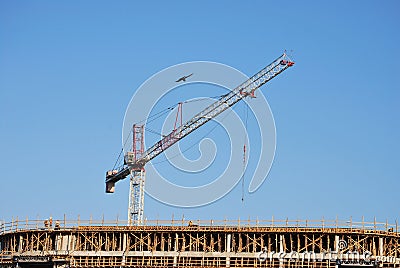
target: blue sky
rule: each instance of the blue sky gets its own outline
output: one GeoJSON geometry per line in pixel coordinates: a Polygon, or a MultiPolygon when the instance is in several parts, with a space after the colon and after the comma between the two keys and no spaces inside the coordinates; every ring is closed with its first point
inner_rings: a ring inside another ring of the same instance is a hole
{"type": "Polygon", "coordinates": [[[227,196],[213,204],[198,208],[186,209],[167,206],[146,196],[145,213],[148,219],[169,219],[173,216],[197,219],[278,218],[307,219],[362,218],[395,221],[400,216],[399,195],[399,105],[400,97],[398,79],[399,70],[399,1],[274,1],[235,2],[229,1],[160,1],[156,3],[138,3],[130,1],[1,1],[0,6],[0,133],[1,196],[0,219],[9,220],[13,217],[61,217],[102,218],[126,217],[128,194],[128,181],[117,184],[118,190],[113,196],[104,194],[104,172],[113,165],[121,147],[121,132],[125,110],[135,90],[153,74],[174,64],[197,60],[218,62],[232,66],[250,76],[281,54],[284,49],[292,50],[296,65],[263,88],[274,115],[277,131],[277,149],[274,163],[267,180],[257,192],[246,195],[245,202],[241,202],[241,190],[238,186],[227,196]]]}

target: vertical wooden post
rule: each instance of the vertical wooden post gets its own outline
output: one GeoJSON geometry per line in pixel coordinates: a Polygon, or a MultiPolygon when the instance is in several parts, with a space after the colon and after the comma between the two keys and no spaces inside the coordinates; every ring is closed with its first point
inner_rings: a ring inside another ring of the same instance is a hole
{"type": "Polygon", "coordinates": [[[352,230],[352,216],[350,216],[350,230],[352,230]]]}
{"type": "Polygon", "coordinates": [[[364,230],[365,229],[364,222],[364,216],[362,216],[362,229],[364,230]]]}
{"type": "Polygon", "coordinates": [[[338,229],[338,215],[336,215],[336,229],[338,229]]]}

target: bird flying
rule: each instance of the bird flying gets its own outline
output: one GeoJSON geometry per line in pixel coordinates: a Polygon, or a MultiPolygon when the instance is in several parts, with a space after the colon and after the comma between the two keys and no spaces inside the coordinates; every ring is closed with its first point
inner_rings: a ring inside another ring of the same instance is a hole
{"type": "Polygon", "coordinates": [[[181,82],[181,81],[185,82],[187,78],[193,75],[193,73],[190,74],[186,76],[184,76],[175,81],[176,82],[181,82]]]}

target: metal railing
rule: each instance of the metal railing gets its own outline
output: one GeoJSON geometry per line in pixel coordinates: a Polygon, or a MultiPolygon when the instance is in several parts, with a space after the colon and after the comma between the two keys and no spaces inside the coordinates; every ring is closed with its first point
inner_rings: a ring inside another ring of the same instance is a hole
{"type": "MultiPolygon", "coordinates": [[[[294,220],[286,219],[276,219],[272,218],[268,220],[250,219],[245,220],[241,219],[233,220],[190,220],[186,219],[154,220],[147,220],[146,218],[141,226],[148,227],[188,227],[233,228],[247,228],[252,227],[267,228],[296,228],[319,229],[346,229],[362,231],[378,231],[390,233],[399,234],[399,228],[397,220],[394,225],[387,222],[377,222],[374,218],[373,222],[361,220],[362,221],[355,221],[351,218],[348,220],[327,220],[323,219],[317,220],[306,220],[298,219],[294,220]]],[[[94,220],[91,218],[87,220],[82,220],[79,216],[73,220],[68,219],[65,216],[61,219],[27,219],[22,220],[17,218],[11,220],[10,222],[0,221],[0,235],[13,232],[32,230],[63,229],[71,229],[83,227],[128,227],[128,221],[116,218],[115,220],[94,220]]]]}

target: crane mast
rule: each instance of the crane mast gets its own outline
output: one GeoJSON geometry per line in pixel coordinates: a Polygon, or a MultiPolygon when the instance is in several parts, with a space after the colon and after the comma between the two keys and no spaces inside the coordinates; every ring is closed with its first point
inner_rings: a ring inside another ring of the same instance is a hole
{"type": "Polygon", "coordinates": [[[171,132],[145,151],[143,143],[143,126],[133,126],[134,137],[133,144],[133,152],[127,152],[125,156],[125,165],[118,169],[107,171],[106,176],[106,193],[114,193],[115,183],[131,175],[131,191],[129,205],[128,219],[130,223],[133,221],[137,224],[141,224],[143,220],[144,192],[144,168],[145,164],[153,159],[180,140],[185,137],[241,100],[246,97],[255,97],[254,92],[263,85],[281,73],[288,68],[294,65],[294,62],[289,59],[285,52],[270,64],[228,93],[224,95],[176,129],[171,132]],[[138,145],[142,146],[138,149],[138,145]]]}

